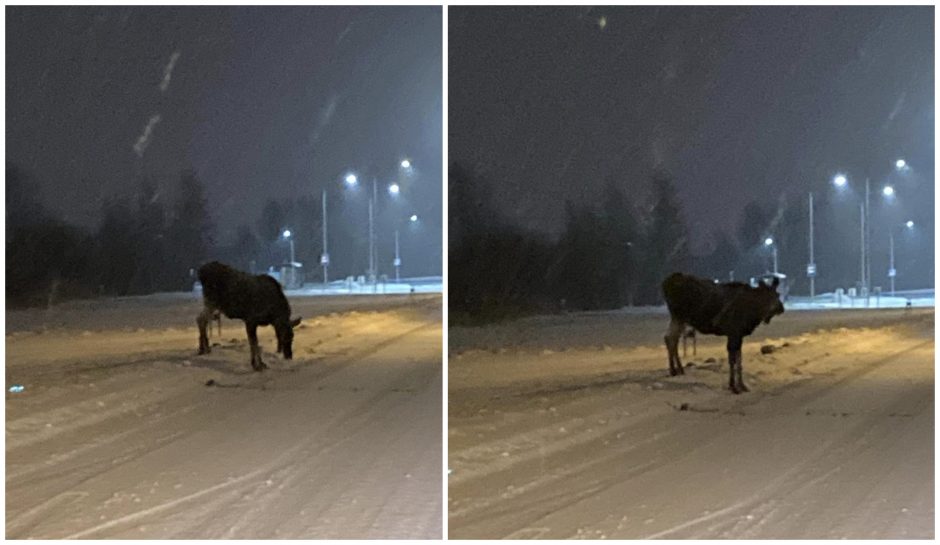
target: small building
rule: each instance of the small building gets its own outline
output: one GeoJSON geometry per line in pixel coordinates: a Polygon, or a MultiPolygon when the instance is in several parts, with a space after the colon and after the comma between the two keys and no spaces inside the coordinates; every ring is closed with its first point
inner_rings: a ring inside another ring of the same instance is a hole
{"type": "Polygon", "coordinates": [[[281,264],[279,274],[279,281],[285,289],[298,289],[302,287],[304,283],[304,271],[302,263],[296,262],[286,262],[281,264]]]}

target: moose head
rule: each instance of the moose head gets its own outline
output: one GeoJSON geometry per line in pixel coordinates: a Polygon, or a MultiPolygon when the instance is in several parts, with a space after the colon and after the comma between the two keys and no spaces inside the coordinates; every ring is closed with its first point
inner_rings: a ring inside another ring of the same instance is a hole
{"type": "Polygon", "coordinates": [[[288,360],[292,359],[292,343],[294,336],[293,329],[301,323],[302,317],[297,318],[275,324],[277,340],[277,352],[283,354],[284,358],[288,360]]]}

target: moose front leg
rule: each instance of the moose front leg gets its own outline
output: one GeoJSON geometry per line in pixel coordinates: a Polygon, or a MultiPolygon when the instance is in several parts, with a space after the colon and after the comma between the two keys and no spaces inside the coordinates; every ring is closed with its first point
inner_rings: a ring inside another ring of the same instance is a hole
{"type": "Polygon", "coordinates": [[[727,345],[729,366],[729,387],[733,393],[739,394],[750,390],[743,384],[742,370],[742,354],[741,349],[743,342],[743,338],[733,337],[729,337],[727,345]]]}
{"type": "Polygon", "coordinates": [[[257,325],[255,324],[246,322],[246,330],[250,345],[251,357],[251,366],[256,371],[261,371],[268,366],[261,360],[261,350],[258,342],[257,333],[257,325]]]}
{"type": "Polygon", "coordinates": [[[199,347],[198,354],[202,355],[211,352],[211,349],[207,334],[207,329],[213,314],[213,310],[208,307],[204,307],[203,311],[197,316],[197,323],[199,330],[199,347]]]}
{"type": "Polygon", "coordinates": [[[684,374],[684,370],[678,352],[678,343],[684,328],[683,324],[675,320],[671,320],[667,333],[664,337],[669,359],[669,365],[670,375],[673,376],[684,374]]]}

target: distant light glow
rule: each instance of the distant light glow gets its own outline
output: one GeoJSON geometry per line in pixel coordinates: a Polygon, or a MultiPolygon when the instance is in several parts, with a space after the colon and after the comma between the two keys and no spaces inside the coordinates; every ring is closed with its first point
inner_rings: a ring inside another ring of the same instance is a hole
{"type": "MultiPolygon", "coordinates": [[[[414,214],[409,217],[411,222],[417,222],[418,218],[419,217],[415,214],[414,214]]],[[[911,223],[910,221],[909,223],[911,223]]]]}
{"type": "Polygon", "coordinates": [[[406,159],[405,159],[401,161],[401,167],[407,169],[411,168],[411,165],[410,160],[406,159]]]}
{"type": "Polygon", "coordinates": [[[894,190],[892,186],[888,185],[884,187],[883,192],[884,196],[889,197],[893,196],[894,194],[894,190]]]}
{"type": "Polygon", "coordinates": [[[896,168],[899,170],[903,170],[907,165],[905,160],[903,159],[898,159],[896,162],[896,168]]]}
{"type": "Polygon", "coordinates": [[[764,240],[764,244],[767,246],[771,246],[773,243],[774,242],[772,238],[770,237],[769,237],[764,240]]]}
{"type": "Polygon", "coordinates": [[[390,194],[395,195],[399,194],[400,190],[399,184],[395,183],[391,183],[393,184],[389,185],[388,190],[390,194]]]}
{"type": "Polygon", "coordinates": [[[607,24],[607,21],[606,16],[601,16],[598,20],[598,25],[601,30],[604,30],[607,24]]]}
{"type": "Polygon", "coordinates": [[[283,237],[286,238],[290,238],[291,236],[291,232],[289,229],[285,229],[283,232],[283,237]]]}
{"type": "Polygon", "coordinates": [[[907,228],[912,229],[914,226],[914,222],[910,220],[908,220],[905,224],[907,228]]]}
{"type": "Polygon", "coordinates": [[[352,186],[356,185],[358,181],[356,175],[354,174],[348,174],[345,178],[345,183],[350,186],[352,186]]]}
{"type": "Polygon", "coordinates": [[[847,183],[847,179],[844,175],[840,174],[839,174],[834,177],[833,182],[835,186],[840,187],[844,187],[847,183]]]}

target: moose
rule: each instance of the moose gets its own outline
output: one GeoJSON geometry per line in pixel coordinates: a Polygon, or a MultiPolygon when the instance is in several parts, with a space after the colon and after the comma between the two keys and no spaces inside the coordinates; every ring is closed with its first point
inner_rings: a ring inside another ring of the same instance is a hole
{"type": "Polygon", "coordinates": [[[199,354],[208,354],[211,350],[207,335],[207,327],[212,319],[220,312],[231,319],[240,319],[245,322],[251,353],[251,366],[257,372],[268,367],[262,360],[257,337],[257,326],[274,326],[277,338],[277,352],[282,354],[285,359],[292,359],[293,328],[300,324],[301,318],[290,319],[291,309],[280,285],[275,279],[267,275],[253,275],[240,271],[218,262],[209,262],[198,269],[198,278],[202,285],[204,309],[197,317],[199,332],[199,354]]]}
{"type": "Polygon", "coordinates": [[[727,347],[730,370],[729,385],[734,394],[750,391],[743,381],[741,351],[743,338],[751,334],[761,322],[769,324],[772,318],[785,312],[777,290],[780,281],[775,277],[770,285],[762,283],[756,288],[742,282],[717,283],[710,280],[675,272],[663,282],[662,287],[670,317],[669,327],[664,338],[668,354],[670,375],[685,374],[678,352],[678,342],[688,326],[701,333],[727,337],[727,347]]]}

